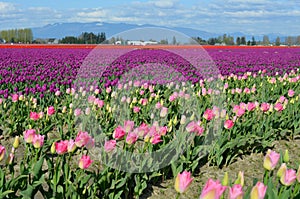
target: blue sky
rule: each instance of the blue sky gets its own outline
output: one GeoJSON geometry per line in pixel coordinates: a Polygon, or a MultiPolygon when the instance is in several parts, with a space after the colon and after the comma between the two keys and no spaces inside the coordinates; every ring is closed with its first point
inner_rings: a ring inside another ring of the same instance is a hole
{"type": "Polygon", "coordinates": [[[32,27],[37,27],[60,22],[106,22],[117,23],[122,22],[136,24],[150,24],[161,25],[169,27],[187,27],[217,33],[221,33],[242,32],[250,34],[258,34],[279,33],[287,35],[300,35],[300,0],[197,0],[108,0],[104,1],[98,0],[28,0],[0,0],[0,29],[32,27]]]}

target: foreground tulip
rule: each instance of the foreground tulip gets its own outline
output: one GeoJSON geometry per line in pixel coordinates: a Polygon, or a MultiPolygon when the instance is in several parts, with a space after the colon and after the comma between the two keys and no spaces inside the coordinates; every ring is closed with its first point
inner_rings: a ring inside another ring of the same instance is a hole
{"type": "Polygon", "coordinates": [[[39,119],[40,119],[40,117],[39,113],[34,112],[30,112],[30,119],[35,121],[39,119]]]}
{"type": "Polygon", "coordinates": [[[33,139],[36,134],[36,131],[33,129],[29,129],[27,130],[23,133],[24,139],[26,143],[32,143],[33,139]]]}
{"type": "Polygon", "coordinates": [[[113,138],[117,140],[122,139],[125,135],[126,133],[124,129],[120,126],[119,126],[114,130],[113,134],[113,138]]]}
{"type": "Polygon", "coordinates": [[[79,168],[83,169],[87,169],[92,163],[94,161],[90,159],[90,156],[84,155],[83,155],[79,161],[78,166],[79,164],[79,168]]]}
{"type": "Polygon", "coordinates": [[[279,112],[280,112],[284,109],[283,105],[279,102],[274,105],[274,109],[279,112]]]}
{"type": "Polygon", "coordinates": [[[275,152],[276,151],[273,151],[269,149],[268,150],[266,156],[264,157],[264,161],[263,165],[265,169],[269,171],[273,170],[276,166],[279,160],[280,156],[280,154],[275,152]]]}
{"type": "Polygon", "coordinates": [[[110,152],[114,150],[116,146],[116,140],[108,140],[110,141],[105,141],[104,148],[106,152],[110,152]]]}
{"type": "Polygon", "coordinates": [[[68,150],[68,145],[69,141],[67,140],[62,140],[60,141],[55,143],[55,149],[58,155],[59,153],[60,155],[66,153],[68,150]]]}
{"type": "Polygon", "coordinates": [[[6,150],[4,146],[0,145],[0,161],[2,161],[5,155],[6,151],[6,150]]]}
{"type": "Polygon", "coordinates": [[[257,182],[257,184],[252,188],[250,196],[250,199],[264,199],[266,193],[267,187],[268,186],[266,186],[261,182],[257,182]]]}
{"type": "Polygon", "coordinates": [[[295,181],[297,177],[296,175],[296,171],[292,169],[287,169],[283,174],[280,179],[280,181],[283,185],[288,186],[292,185],[295,181]]]}
{"type": "Polygon", "coordinates": [[[76,145],[74,140],[72,139],[68,141],[67,150],[69,153],[74,152],[76,148],[76,145]]]}
{"type": "Polygon", "coordinates": [[[234,123],[232,120],[226,120],[224,123],[224,128],[229,129],[231,129],[233,127],[234,123]]]}
{"type": "Polygon", "coordinates": [[[277,177],[281,178],[282,175],[284,175],[287,169],[286,163],[282,163],[282,164],[278,170],[277,173],[277,177]]]}
{"type": "Polygon", "coordinates": [[[90,136],[89,135],[87,132],[82,132],[80,131],[77,135],[75,139],[75,143],[77,147],[81,147],[85,146],[90,142],[91,142],[92,137],[90,136]]]}
{"type": "Polygon", "coordinates": [[[214,115],[213,111],[214,110],[208,109],[204,112],[203,117],[204,118],[209,121],[212,120],[215,115],[214,115]]]}
{"type": "Polygon", "coordinates": [[[133,144],[137,141],[138,137],[139,136],[135,133],[132,132],[128,133],[128,134],[126,138],[126,143],[131,145],[132,144],[133,144]]]}
{"type": "Polygon", "coordinates": [[[51,107],[48,107],[47,112],[48,115],[50,116],[54,114],[55,112],[55,108],[53,106],[49,106],[51,107]]]}
{"type": "Polygon", "coordinates": [[[41,148],[43,146],[44,142],[44,137],[46,136],[42,135],[35,135],[33,138],[32,143],[35,148],[41,148]]]}
{"type": "Polygon", "coordinates": [[[288,95],[289,97],[293,97],[295,93],[295,91],[291,89],[289,90],[288,91],[288,95]]]}
{"type": "Polygon", "coordinates": [[[229,199],[242,199],[244,194],[242,188],[243,187],[239,184],[238,184],[233,185],[229,190],[229,199]]]}
{"type": "Polygon", "coordinates": [[[226,186],[223,186],[218,180],[216,181],[211,180],[213,179],[209,179],[204,187],[200,196],[200,199],[219,199],[222,195],[225,190],[226,190],[226,186]]]}
{"type": "Polygon", "coordinates": [[[166,117],[166,116],[168,112],[168,108],[164,107],[161,108],[160,117],[166,117]]]}
{"type": "Polygon", "coordinates": [[[180,174],[179,172],[175,180],[175,186],[174,186],[176,191],[179,193],[184,193],[190,185],[192,183],[193,179],[192,177],[191,179],[191,173],[186,171],[185,171],[180,174]]]}
{"type": "Polygon", "coordinates": [[[260,108],[263,112],[267,112],[270,108],[270,104],[266,103],[262,103],[260,107],[260,108]]]}

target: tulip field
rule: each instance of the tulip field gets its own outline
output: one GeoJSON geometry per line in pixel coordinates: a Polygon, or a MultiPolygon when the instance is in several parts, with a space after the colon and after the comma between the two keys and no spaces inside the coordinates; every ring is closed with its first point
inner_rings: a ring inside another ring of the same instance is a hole
{"type": "MultiPolygon", "coordinates": [[[[172,183],[172,198],[194,198],[207,199],[230,198],[273,199],[300,198],[300,158],[293,158],[288,150],[276,151],[273,144],[283,141],[297,141],[300,137],[300,47],[188,46],[143,46],[43,45],[0,45],[0,198],[102,198],[117,199],[146,198],[153,186],[158,186],[166,181],[172,183]],[[196,183],[205,165],[220,169],[230,167],[243,157],[263,153],[260,164],[264,173],[250,182],[245,182],[244,171],[240,170],[235,179],[229,178],[232,174],[225,172],[221,179],[211,178],[201,184],[192,196],[188,194],[189,187],[196,183]]],[[[167,198],[158,194],[157,198],[167,198]]]]}

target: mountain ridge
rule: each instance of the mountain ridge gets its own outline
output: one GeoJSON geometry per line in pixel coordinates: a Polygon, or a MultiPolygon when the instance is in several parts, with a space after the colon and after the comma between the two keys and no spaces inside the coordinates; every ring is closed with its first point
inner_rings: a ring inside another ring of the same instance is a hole
{"type": "MultiPolygon", "coordinates": [[[[178,32],[184,34],[189,37],[199,37],[206,40],[210,38],[221,36],[225,34],[232,36],[235,38],[239,36],[245,36],[247,40],[251,40],[252,36],[258,41],[261,41],[264,35],[265,34],[256,35],[252,35],[241,32],[223,33],[221,34],[209,32],[192,28],[180,27],[170,27],[148,24],[136,25],[138,24],[120,23],[94,22],[84,23],[76,22],[71,22],[67,23],[60,23],[48,24],[44,26],[40,27],[36,27],[32,28],[34,38],[55,38],[60,39],[66,36],[73,36],[77,37],[84,32],[91,32],[96,33],[105,32],[107,38],[109,38],[125,31],[140,28],[147,28],[151,27],[155,28],[166,29],[178,32]]],[[[287,36],[277,33],[270,33],[265,35],[269,36],[269,40],[273,43],[278,35],[282,40],[287,36]]]]}

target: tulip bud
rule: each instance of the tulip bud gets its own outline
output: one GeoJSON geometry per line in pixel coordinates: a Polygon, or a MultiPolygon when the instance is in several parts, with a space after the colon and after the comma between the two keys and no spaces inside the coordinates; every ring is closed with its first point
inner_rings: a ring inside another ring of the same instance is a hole
{"type": "Polygon", "coordinates": [[[287,149],[286,149],[283,157],[283,161],[286,163],[290,162],[289,161],[289,154],[287,149]]]}
{"type": "Polygon", "coordinates": [[[181,125],[185,124],[186,120],[186,116],[184,115],[182,115],[181,118],[180,123],[181,125]]]}
{"type": "Polygon", "coordinates": [[[228,172],[225,172],[222,182],[223,187],[224,186],[228,186],[229,179],[228,174],[228,172]]]}
{"type": "Polygon", "coordinates": [[[244,173],[240,171],[238,175],[238,177],[234,184],[241,184],[239,185],[244,186],[244,173]]]}
{"type": "Polygon", "coordinates": [[[286,163],[283,163],[280,167],[278,171],[277,172],[277,177],[281,178],[282,175],[286,172],[287,168],[286,163]]]}
{"type": "Polygon", "coordinates": [[[54,141],[52,145],[51,144],[51,149],[50,150],[51,154],[54,154],[56,152],[55,143],[54,141]]]}
{"type": "Polygon", "coordinates": [[[300,165],[299,166],[296,174],[296,178],[298,182],[299,184],[300,182],[300,165]]]}
{"type": "Polygon", "coordinates": [[[19,146],[19,136],[16,136],[13,144],[13,146],[16,150],[19,146]]]}

